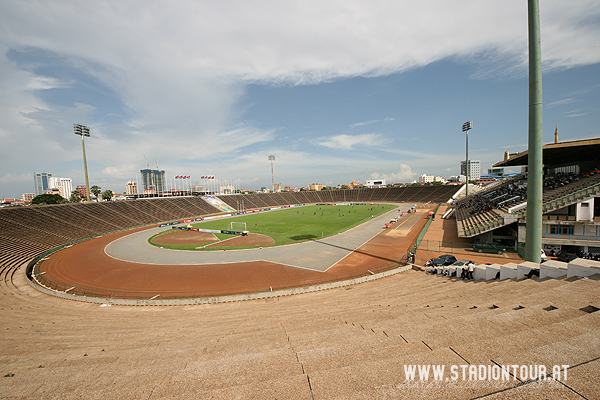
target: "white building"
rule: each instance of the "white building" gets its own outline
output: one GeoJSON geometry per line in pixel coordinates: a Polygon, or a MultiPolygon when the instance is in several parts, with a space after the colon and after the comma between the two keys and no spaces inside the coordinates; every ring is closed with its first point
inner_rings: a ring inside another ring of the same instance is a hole
{"type": "MultiPolygon", "coordinates": [[[[469,160],[469,166],[470,164],[469,173],[469,180],[476,180],[480,179],[481,174],[480,165],[480,160],[469,160]]],[[[466,161],[461,161],[461,175],[466,175],[466,161]]]]}
{"type": "Polygon", "coordinates": [[[59,193],[63,198],[68,199],[70,198],[72,190],[72,178],[64,178],[48,176],[48,189],[58,189],[59,193]]]}
{"type": "Polygon", "coordinates": [[[137,188],[137,184],[133,181],[128,181],[126,184],[126,195],[137,195],[138,193],[137,188]]]}
{"type": "Polygon", "coordinates": [[[367,180],[366,182],[366,186],[369,187],[383,187],[387,186],[386,180],[384,179],[378,179],[376,180],[367,180]]]}
{"type": "Polygon", "coordinates": [[[435,176],[431,175],[422,174],[418,179],[419,183],[430,183],[434,182],[434,177],[435,176]]]}
{"type": "Polygon", "coordinates": [[[458,183],[462,183],[466,182],[466,176],[464,175],[460,175],[458,176],[451,176],[449,180],[449,182],[458,183]]]}
{"type": "Polygon", "coordinates": [[[31,202],[35,196],[35,194],[33,193],[24,193],[23,192],[22,197],[23,202],[27,204],[31,202]]]}

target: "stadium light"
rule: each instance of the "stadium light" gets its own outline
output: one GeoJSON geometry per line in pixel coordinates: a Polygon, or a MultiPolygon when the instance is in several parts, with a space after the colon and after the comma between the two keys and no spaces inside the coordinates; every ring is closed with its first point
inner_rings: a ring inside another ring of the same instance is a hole
{"type": "Polygon", "coordinates": [[[469,131],[473,126],[473,122],[471,121],[466,121],[462,126],[462,131],[467,133],[466,134],[466,162],[465,166],[466,180],[466,196],[468,196],[469,174],[469,165],[468,144],[468,135],[469,131]]]}
{"type": "Polygon", "coordinates": [[[275,160],[275,156],[273,155],[269,155],[268,158],[271,163],[272,177],[272,192],[274,192],[274,182],[273,165],[273,161],[275,160]]]}
{"type": "Polygon", "coordinates": [[[84,139],[85,136],[90,137],[90,128],[86,126],[79,124],[74,124],[74,133],[81,136],[82,140],[83,157],[86,187],[86,197],[87,201],[91,201],[90,192],[90,188],[89,184],[88,173],[85,150],[84,139]]]}

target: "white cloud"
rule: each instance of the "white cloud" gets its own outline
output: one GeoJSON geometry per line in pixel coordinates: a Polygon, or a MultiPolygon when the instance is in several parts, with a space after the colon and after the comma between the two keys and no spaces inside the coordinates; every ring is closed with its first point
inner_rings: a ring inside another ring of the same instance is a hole
{"type": "Polygon", "coordinates": [[[28,84],[27,88],[31,90],[44,90],[60,88],[64,88],[69,86],[69,83],[50,77],[38,76],[34,76],[28,84]]]}
{"type": "Polygon", "coordinates": [[[356,135],[348,135],[344,134],[333,136],[327,139],[323,139],[317,142],[318,145],[336,149],[349,150],[358,145],[372,147],[380,146],[386,140],[381,139],[381,135],[373,133],[368,134],[356,135]]]}
{"type": "Polygon", "coordinates": [[[392,121],[396,119],[394,118],[388,117],[382,120],[372,120],[361,122],[355,123],[350,125],[350,128],[353,128],[361,126],[365,126],[370,125],[375,123],[392,121]]]}
{"type": "Polygon", "coordinates": [[[15,175],[17,174],[8,173],[1,177],[0,178],[0,183],[4,183],[21,182],[29,181],[33,182],[33,174],[23,174],[15,175]]]}
{"type": "MultiPolygon", "coordinates": [[[[80,146],[70,130],[72,122],[100,121],[91,125],[94,133],[88,142],[88,160],[109,177],[119,178],[136,172],[144,154],[174,168],[201,168],[226,154],[228,163],[237,153],[259,144],[265,146],[277,138],[276,130],[260,129],[240,119],[239,102],[248,83],[292,85],[315,84],[355,76],[378,76],[405,71],[448,58],[480,65],[481,75],[523,73],[527,60],[527,10],[524,1],[467,0],[455,1],[322,1],[284,2],[276,0],[216,1],[109,0],[100,2],[9,0],[0,3],[0,128],[0,170],[19,175],[24,158],[30,161],[26,168],[70,171],[74,166],[55,164],[76,162],[80,157],[80,146]],[[50,94],[77,87],[78,79],[51,74],[59,66],[38,56],[17,64],[8,53],[51,54],[80,75],[94,80],[96,87],[83,89],[75,96],[51,100],[50,94]],[[103,112],[97,93],[112,91],[119,106],[103,112]],[[118,124],[102,119],[123,115],[118,124]]],[[[542,40],[545,69],[561,69],[600,62],[599,24],[600,6],[597,0],[577,1],[544,0],[541,5],[542,40]]],[[[383,141],[381,134],[338,135],[315,142],[324,147],[349,150],[383,141]]],[[[349,126],[353,128],[394,120],[366,119],[349,126]]],[[[304,149],[305,159],[319,159],[304,149]]],[[[399,154],[411,154],[409,149],[401,149],[399,154]]],[[[259,171],[250,164],[246,171],[259,171]]]]}
{"type": "Polygon", "coordinates": [[[552,102],[546,105],[547,108],[569,104],[570,104],[576,101],[575,98],[571,97],[565,99],[552,102]]]}
{"type": "Polygon", "coordinates": [[[415,173],[409,165],[405,164],[400,164],[400,167],[398,171],[393,173],[388,174],[375,172],[371,173],[371,179],[385,179],[389,183],[402,183],[411,182],[417,174],[415,173]]]}

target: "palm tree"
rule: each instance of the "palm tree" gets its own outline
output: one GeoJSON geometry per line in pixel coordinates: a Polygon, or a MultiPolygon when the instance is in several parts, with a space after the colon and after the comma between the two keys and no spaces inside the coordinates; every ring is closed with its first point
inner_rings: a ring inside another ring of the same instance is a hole
{"type": "Polygon", "coordinates": [[[101,192],[101,187],[95,185],[90,188],[90,192],[94,194],[96,198],[97,202],[99,200],[98,196],[101,192]]]}

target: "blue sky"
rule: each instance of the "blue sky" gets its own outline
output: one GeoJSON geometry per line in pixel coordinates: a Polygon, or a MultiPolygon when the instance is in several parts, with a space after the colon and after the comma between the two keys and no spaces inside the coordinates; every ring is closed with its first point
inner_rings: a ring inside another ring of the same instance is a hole
{"type": "MultiPolygon", "coordinates": [[[[504,151],[524,151],[528,144],[527,17],[526,1],[343,1],[286,2],[272,1],[127,1],[83,2],[78,1],[2,1],[0,8],[0,195],[11,198],[33,190],[32,173],[44,171],[60,177],[72,177],[74,185],[84,183],[80,139],[72,133],[72,123],[90,125],[93,136],[86,141],[90,183],[119,192],[147,166],[144,157],[171,175],[190,175],[193,183],[205,174],[233,182],[248,190],[271,185],[269,154],[275,155],[275,182],[296,187],[317,183],[336,185],[369,178],[386,178],[390,182],[410,182],[423,173],[448,177],[458,174],[465,151],[465,137],[460,125],[471,119],[475,125],[469,136],[470,158],[481,160],[483,171],[502,158],[504,151]]],[[[544,115],[544,143],[551,141],[557,123],[561,141],[600,137],[600,2],[545,0],[541,2],[544,115]]]]}

